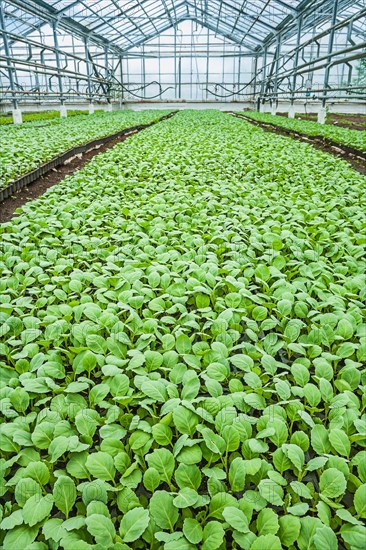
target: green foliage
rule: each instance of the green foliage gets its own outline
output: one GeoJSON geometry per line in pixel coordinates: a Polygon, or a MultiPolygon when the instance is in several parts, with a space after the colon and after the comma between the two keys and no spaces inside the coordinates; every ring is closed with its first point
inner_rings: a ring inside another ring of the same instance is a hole
{"type": "Polygon", "coordinates": [[[0,546],[6,550],[19,548],[65,550],[148,548],[155,550],[242,548],[252,550],[362,549],[365,539],[366,459],[365,375],[364,180],[345,163],[301,143],[270,134],[221,112],[182,112],[116,146],[24,208],[20,215],[1,227],[0,288],[0,382],[1,524],[0,546]]]}
{"type": "MultiPolygon", "coordinates": [[[[31,113],[23,112],[22,118],[24,123],[38,121],[38,120],[45,121],[52,120],[60,118],[60,111],[43,111],[41,112],[35,112],[31,113]]],[[[89,115],[88,110],[84,110],[67,110],[67,116],[70,117],[80,115],[89,115]]],[[[13,119],[11,113],[6,116],[0,116],[0,125],[4,125],[13,124],[13,119]]],[[[102,111],[97,109],[96,109],[95,113],[102,111]]]]}
{"type": "Polygon", "coordinates": [[[355,130],[331,125],[323,125],[316,122],[306,120],[292,119],[281,116],[277,116],[265,113],[251,112],[246,112],[245,115],[256,120],[273,124],[305,135],[314,136],[322,136],[342,145],[344,145],[366,153],[366,131],[355,130]]]}
{"type": "Polygon", "coordinates": [[[137,112],[125,110],[111,112],[98,112],[89,116],[73,116],[66,118],[60,118],[58,113],[44,119],[45,114],[28,115],[32,121],[21,125],[5,124],[1,125],[1,116],[0,120],[0,139],[1,143],[0,156],[0,188],[5,187],[15,179],[28,172],[33,170],[45,162],[76,146],[117,132],[126,128],[148,123],[164,115],[168,111],[141,111],[137,112]]]}

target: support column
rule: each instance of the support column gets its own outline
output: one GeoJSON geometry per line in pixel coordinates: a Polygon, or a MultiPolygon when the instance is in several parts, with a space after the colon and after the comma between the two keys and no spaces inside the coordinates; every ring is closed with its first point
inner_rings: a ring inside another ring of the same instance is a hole
{"type": "Polygon", "coordinates": [[[60,117],[62,118],[66,118],[67,116],[67,108],[65,104],[61,103],[60,108],[60,117]]]}
{"type": "Polygon", "coordinates": [[[252,83],[253,99],[253,103],[255,100],[256,93],[257,79],[258,62],[258,58],[257,54],[254,58],[254,59],[252,62],[252,83]]]}
{"type": "MultiPolygon", "coordinates": [[[[209,41],[210,35],[209,36],[210,31],[207,27],[207,32],[206,51],[206,101],[208,100],[209,88],[209,64],[210,60],[209,56],[210,46],[210,39],[209,41]]],[[[240,59],[239,57],[239,61],[240,63],[240,59]]]]}
{"type": "Polygon", "coordinates": [[[262,78],[261,80],[260,95],[258,107],[258,111],[260,111],[264,112],[264,99],[265,83],[267,71],[267,47],[266,45],[263,53],[262,78]],[[263,102],[263,108],[261,105],[261,99],[263,102]]]}
{"type": "Polygon", "coordinates": [[[146,78],[145,59],[145,51],[144,44],[142,44],[142,49],[141,68],[141,82],[143,87],[142,94],[145,99],[146,97],[146,78]]]}
{"type": "Polygon", "coordinates": [[[121,110],[124,106],[124,84],[123,65],[123,58],[121,55],[119,59],[120,73],[120,81],[121,89],[120,104],[120,108],[121,110]]]}
{"type": "Polygon", "coordinates": [[[9,81],[10,87],[12,94],[12,107],[13,123],[18,124],[22,123],[22,115],[21,111],[18,107],[18,103],[16,95],[15,84],[15,69],[12,64],[11,57],[12,57],[8,39],[8,35],[6,31],[5,19],[4,12],[4,5],[2,0],[0,0],[0,29],[2,32],[4,43],[4,49],[6,57],[6,62],[9,81]]]}
{"type": "Polygon", "coordinates": [[[334,42],[334,38],[335,32],[334,27],[336,24],[337,20],[338,0],[333,0],[333,9],[332,16],[331,29],[329,34],[328,51],[327,66],[325,70],[324,81],[324,89],[322,101],[322,107],[319,113],[318,118],[318,122],[324,125],[326,118],[326,102],[327,90],[329,83],[330,70],[331,56],[333,50],[334,42]]]}
{"type": "Polygon", "coordinates": [[[105,110],[107,112],[112,112],[113,110],[113,108],[112,103],[108,102],[110,103],[107,103],[105,110]]]}
{"type": "Polygon", "coordinates": [[[322,106],[319,111],[317,119],[318,123],[323,124],[327,123],[326,122],[327,114],[327,108],[324,106],[322,106]]]}
{"type": "Polygon", "coordinates": [[[289,105],[288,118],[290,118],[294,119],[295,117],[295,106],[292,102],[290,106],[289,105]]]}
{"type": "Polygon", "coordinates": [[[108,107],[111,106],[112,108],[111,101],[111,92],[110,77],[110,73],[108,65],[109,65],[109,54],[108,47],[105,47],[104,53],[105,67],[105,79],[110,82],[108,82],[107,87],[106,100],[107,98],[107,106],[106,111],[111,111],[112,109],[108,107]]]}
{"type": "Polygon", "coordinates": [[[278,94],[277,96],[278,88],[278,76],[280,59],[281,45],[281,34],[278,34],[277,38],[276,53],[275,73],[274,86],[273,93],[274,91],[274,98],[272,102],[271,111],[271,115],[276,115],[278,104],[278,94]]]}
{"type": "Polygon", "coordinates": [[[241,65],[242,55],[241,57],[242,49],[240,44],[239,49],[238,65],[237,72],[237,86],[238,92],[237,97],[238,101],[240,97],[241,83],[241,65]]]}
{"type": "Polygon", "coordinates": [[[12,116],[14,125],[15,124],[21,124],[23,121],[22,117],[22,113],[20,109],[18,108],[12,110],[12,116]]]}
{"type": "Polygon", "coordinates": [[[67,117],[67,110],[65,104],[64,106],[63,84],[61,73],[61,65],[59,49],[57,31],[57,24],[54,22],[52,26],[53,30],[53,37],[55,50],[55,54],[57,69],[58,77],[57,75],[58,80],[58,84],[60,96],[60,117],[64,118],[67,117]]]}
{"type": "Polygon", "coordinates": [[[298,21],[296,49],[294,61],[294,72],[292,82],[291,104],[289,108],[288,117],[291,118],[295,118],[295,108],[294,104],[296,87],[297,75],[297,71],[300,49],[300,45],[302,26],[302,17],[300,14],[298,21]]]}
{"type": "Polygon", "coordinates": [[[89,114],[93,114],[94,112],[94,106],[92,102],[93,98],[92,93],[91,70],[92,71],[89,55],[88,42],[86,37],[84,40],[85,58],[85,60],[87,68],[87,92],[89,104],[89,114]]]}

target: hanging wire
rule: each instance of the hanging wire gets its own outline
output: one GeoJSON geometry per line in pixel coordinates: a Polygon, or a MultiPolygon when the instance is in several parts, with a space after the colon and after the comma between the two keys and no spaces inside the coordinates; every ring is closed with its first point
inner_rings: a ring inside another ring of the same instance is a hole
{"type": "Polygon", "coordinates": [[[173,86],[168,86],[167,88],[163,89],[161,84],[157,81],[153,81],[149,83],[141,86],[132,90],[131,90],[127,87],[121,84],[122,89],[126,92],[139,99],[154,99],[163,95],[167,90],[172,89],[173,89],[173,86]],[[159,93],[153,96],[147,97],[139,95],[133,92],[139,91],[143,91],[143,90],[152,85],[157,85],[159,88],[159,93]]]}

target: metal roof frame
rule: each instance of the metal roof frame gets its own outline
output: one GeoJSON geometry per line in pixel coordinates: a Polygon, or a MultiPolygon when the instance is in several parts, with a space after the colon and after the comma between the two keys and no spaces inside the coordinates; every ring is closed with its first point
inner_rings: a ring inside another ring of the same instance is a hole
{"type": "MultiPolygon", "coordinates": [[[[185,0],[107,0],[96,2],[92,0],[76,0],[68,2],[58,9],[55,0],[51,3],[44,0],[6,0],[5,4],[16,9],[7,13],[7,27],[9,31],[22,36],[27,36],[46,24],[55,24],[64,31],[121,55],[132,48],[137,47],[186,19],[191,19],[250,51],[262,50],[266,46],[275,42],[278,35],[287,39],[296,34],[298,17],[303,17],[302,28],[306,29],[331,19],[332,0],[185,0]],[[28,19],[20,29],[17,25],[22,22],[21,13],[27,14],[28,19]],[[10,25],[13,16],[14,28],[10,25]],[[32,22],[28,17],[35,17],[32,22]]],[[[365,0],[339,0],[339,8],[348,8],[353,5],[365,5],[365,0]]]]}
{"type": "MultiPolygon", "coordinates": [[[[61,8],[55,8],[57,0],[1,0],[3,5],[8,7],[9,11],[5,12],[6,24],[6,31],[9,35],[27,37],[47,24],[81,40],[86,44],[93,44],[106,51],[122,56],[127,52],[144,44],[172,27],[177,27],[183,20],[192,20],[229,40],[254,55],[260,54],[278,40],[285,41],[297,34],[300,20],[303,34],[307,30],[318,26],[331,19],[332,8],[334,0],[291,0],[292,5],[286,0],[100,0],[61,0],[61,8]],[[19,30],[17,22],[23,23],[28,29],[19,30]],[[29,21],[29,17],[33,17],[34,21],[29,21]]],[[[352,6],[366,6],[366,0],[337,0],[338,13],[352,6]]],[[[356,32],[360,35],[364,35],[362,27],[357,27],[356,32]]]]}

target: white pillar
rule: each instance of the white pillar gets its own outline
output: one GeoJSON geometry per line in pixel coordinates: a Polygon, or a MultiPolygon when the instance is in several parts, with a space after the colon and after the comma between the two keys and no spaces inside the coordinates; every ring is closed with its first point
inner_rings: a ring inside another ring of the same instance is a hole
{"type": "Polygon", "coordinates": [[[288,116],[288,118],[293,118],[291,119],[295,118],[295,107],[292,103],[289,107],[288,116]]]}
{"type": "Polygon", "coordinates": [[[277,110],[276,103],[277,102],[273,102],[271,108],[271,115],[276,115],[277,110]]]}
{"type": "Polygon", "coordinates": [[[327,115],[327,110],[325,107],[321,107],[319,111],[317,121],[318,119],[318,123],[323,124],[325,124],[327,115]]]}
{"type": "Polygon", "coordinates": [[[13,119],[13,123],[16,124],[21,124],[23,121],[22,117],[22,113],[20,109],[14,109],[12,112],[13,119]]]}
{"type": "Polygon", "coordinates": [[[63,105],[63,103],[60,107],[60,117],[62,118],[66,118],[67,116],[67,109],[66,105],[63,105]]]}
{"type": "Polygon", "coordinates": [[[112,103],[107,103],[105,110],[107,112],[112,112],[113,108],[112,103]]]}
{"type": "Polygon", "coordinates": [[[94,114],[94,104],[92,103],[90,103],[88,109],[89,115],[94,114]]]}

